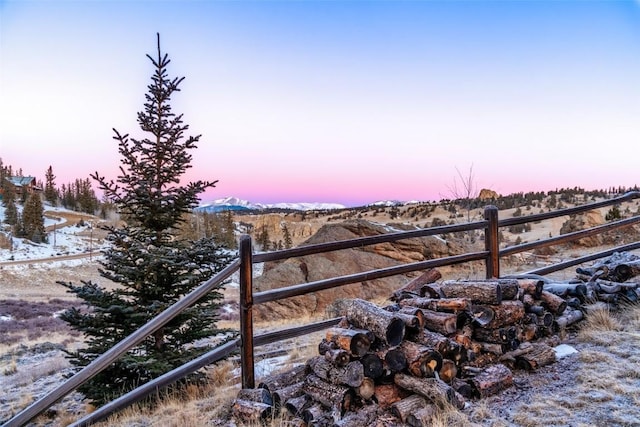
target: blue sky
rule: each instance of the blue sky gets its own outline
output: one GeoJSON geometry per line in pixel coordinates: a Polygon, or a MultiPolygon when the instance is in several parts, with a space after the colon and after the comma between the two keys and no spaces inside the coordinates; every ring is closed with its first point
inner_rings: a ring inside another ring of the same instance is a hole
{"type": "Polygon", "coordinates": [[[59,185],[97,171],[111,177],[117,173],[118,155],[111,128],[142,137],[135,121],[153,68],[144,54],[155,52],[156,33],[160,32],[162,48],[172,58],[169,75],[187,77],[173,101],[174,112],[183,112],[191,134],[202,134],[189,179],[219,179],[217,187],[203,196],[204,201],[233,195],[255,202],[333,202],[355,205],[384,199],[427,200],[449,197],[458,169],[465,174],[473,164],[476,185],[505,193],[579,186],[589,189],[640,184],[636,171],[640,121],[640,2],[634,1],[186,1],[0,1],[0,156],[5,163],[24,168],[24,173],[42,178],[51,164],[59,185]]]}

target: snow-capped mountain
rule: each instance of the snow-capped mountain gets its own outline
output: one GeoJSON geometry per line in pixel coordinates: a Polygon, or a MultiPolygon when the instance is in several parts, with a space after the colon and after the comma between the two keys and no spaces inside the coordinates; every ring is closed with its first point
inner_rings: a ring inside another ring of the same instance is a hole
{"type": "Polygon", "coordinates": [[[307,203],[303,202],[297,203],[278,203],[270,204],[254,203],[234,197],[227,197],[199,205],[195,210],[201,212],[219,212],[228,210],[235,211],[261,210],[270,209],[277,209],[300,210],[304,211],[311,210],[323,210],[342,209],[347,208],[343,205],[335,203],[307,203]]]}

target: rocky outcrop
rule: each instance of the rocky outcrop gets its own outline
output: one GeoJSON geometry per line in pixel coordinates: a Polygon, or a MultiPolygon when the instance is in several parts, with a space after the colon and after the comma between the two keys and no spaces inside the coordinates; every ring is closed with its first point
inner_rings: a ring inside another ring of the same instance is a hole
{"type": "MultiPolygon", "coordinates": [[[[573,245],[588,247],[594,247],[602,245],[617,245],[629,243],[637,241],[640,237],[640,232],[637,225],[630,225],[621,228],[601,233],[597,235],[583,238],[573,242],[573,245]]],[[[601,212],[597,211],[590,211],[577,215],[572,215],[562,226],[560,230],[560,234],[565,234],[590,228],[605,224],[607,222],[601,212]]]]}
{"type": "MultiPolygon", "coordinates": [[[[353,274],[408,263],[463,253],[463,246],[436,236],[406,239],[390,243],[386,243],[302,257],[275,263],[265,263],[263,274],[254,280],[255,290],[262,291],[339,276],[353,274]]],[[[339,298],[354,298],[371,299],[388,296],[396,289],[405,284],[412,276],[401,275],[361,282],[298,297],[289,298],[276,302],[256,306],[257,317],[268,319],[288,318],[301,315],[322,312],[334,301],[339,298]]],[[[398,224],[383,225],[359,219],[325,225],[303,245],[351,239],[401,231],[416,227],[398,224]]]]}
{"type": "Polygon", "coordinates": [[[478,198],[483,201],[494,200],[498,199],[500,196],[498,193],[492,190],[488,189],[481,189],[479,193],[478,198]]]}
{"type": "MultiPolygon", "coordinates": [[[[566,234],[598,226],[604,224],[605,220],[602,214],[598,211],[590,211],[577,215],[572,215],[562,226],[560,230],[560,234],[566,234]]],[[[591,247],[602,245],[604,241],[603,235],[599,234],[597,235],[583,238],[575,241],[575,244],[580,246],[591,247]]]]}

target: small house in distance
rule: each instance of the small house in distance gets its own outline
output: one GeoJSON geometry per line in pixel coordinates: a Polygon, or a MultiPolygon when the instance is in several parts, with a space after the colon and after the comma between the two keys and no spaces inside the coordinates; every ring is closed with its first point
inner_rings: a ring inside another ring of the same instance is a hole
{"type": "MultiPolygon", "coordinates": [[[[29,194],[36,192],[42,191],[42,189],[36,185],[36,178],[29,176],[10,176],[5,178],[6,183],[12,186],[15,194],[17,198],[25,198],[29,194]]],[[[2,195],[3,189],[0,187],[0,198],[2,195]]]]}

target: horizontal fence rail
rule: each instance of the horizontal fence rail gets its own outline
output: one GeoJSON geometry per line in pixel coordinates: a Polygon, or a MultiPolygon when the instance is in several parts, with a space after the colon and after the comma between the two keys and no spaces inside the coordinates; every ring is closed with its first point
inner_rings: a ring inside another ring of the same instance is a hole
{"type": "MultiPolygon", "coordinates": [[[[640,216],[612,222],[596,227],[530,243],[499,249],[499,228],[573,215],[639,198],[640,192],[633,191],[612,199],[544,213],[499,220],[497,207],[486,206],[483,221],[390,233],[341,241],[302,246],[290,249],[253,254],[251,238],[245,235],[240,238],[240,256],[224,269],[109,350],[58,387],[11,418],[4,427],[23,426],[62,398],[96,375],[140,342],[237,272],[240,272],[240,337],[219,346],[205,354],[131,391],[72,424],[79,427],[93,424],[208,365],[226,357],[240,349],[242,388],[255,388],[253,351],[256,347],[324,330],[338,323],[340,317],[253,336],[253,306],[260,304],[351,284],[431,268],[475,261],[485,261],[487,278],[500,277],[500,258],[538,248],[561,244],[639,223],[640,216]],[[267,291],[253,293],[253,264],[261,263],[348,249],[412,238],[447,234],[474,230],[484,230],[485,250],[351,274],[267,291]]],[[[543,275],[611,255],[615,252],[640,249],[640,241],[529,271],[523,275],[543,275]]]]}

